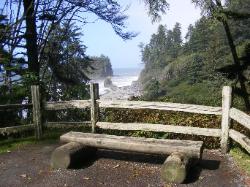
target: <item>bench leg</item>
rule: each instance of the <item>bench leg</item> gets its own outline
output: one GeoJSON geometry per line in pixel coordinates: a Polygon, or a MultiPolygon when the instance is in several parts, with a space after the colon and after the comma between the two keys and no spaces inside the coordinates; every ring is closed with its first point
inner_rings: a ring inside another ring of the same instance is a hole
{"type": "Polygon", "coordinates": [[[188,170],[190,165],[190,161],[191,159],[183,154],[179,153],[172,153],[171,155],[167,157],[167,158],[162,166],[161,171],[161,176],[164,182],[169,183],[183,183],[186,178],[188,170]]]}
{"type": "Polygon", "coordinates": [[[78,164],[82,165],[80,164],[87,161],[85,160],[90,160],[90,158],[94,156],[96,152],[96,148],[86,146],[76,142],[72,142],[68,143],[55,149],[51,157],[51,167],[56,169],[61,168],[66,168],[64,169],[70,168],[77,167],[77,163],[78,164]]]}

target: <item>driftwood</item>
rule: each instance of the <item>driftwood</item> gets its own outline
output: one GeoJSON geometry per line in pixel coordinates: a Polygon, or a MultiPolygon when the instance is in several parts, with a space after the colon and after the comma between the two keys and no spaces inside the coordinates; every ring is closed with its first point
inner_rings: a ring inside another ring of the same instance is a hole
{"type": "Polygon", "coordinates": [[[82,165],[81,164],[80,162],[85,162],[83,161],[89,160],[90,157],[93,157],[96,151],[96,149],[92,147],[88,147],[76,142],[71,142],[61,146],[54,150],[51,157],[51,164],[52,168],[62,168],[66,169],[69,168],[73,168],[78,164],[82,165]]]}

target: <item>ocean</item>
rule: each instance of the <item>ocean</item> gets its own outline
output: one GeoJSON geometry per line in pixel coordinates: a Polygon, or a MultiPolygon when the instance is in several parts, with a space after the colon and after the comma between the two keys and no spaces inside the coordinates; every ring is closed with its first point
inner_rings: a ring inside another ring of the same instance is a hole
{"type": "MultiPolygon", "coordinates": [[[[137,81],[139,77],[139,75],[142,69],[140,68],[116,68],[118,69],[113,69],[113,74],[114,74],[111,78],[113,84],[116,86],[120,87],[129,86],[131,85],[133,81],[137,81]]],[[[96,80],[93,82],[99,83],[99,94],[102,95],[108,92],[109,89],[104,87],[104,80],[96,80]]]]}

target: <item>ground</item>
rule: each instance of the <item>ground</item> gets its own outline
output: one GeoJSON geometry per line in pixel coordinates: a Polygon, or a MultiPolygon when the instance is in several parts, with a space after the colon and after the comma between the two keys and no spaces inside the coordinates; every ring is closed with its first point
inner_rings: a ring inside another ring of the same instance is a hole
{"type": "Polygon", "coordinates": [[[0,154],[0,187],[7,187],[36,186],[46,187],[79,186],[91,186],[95,187],[102,186],[155,186],[192,186],[217,187],[250,186],[250,180],[234,163],[232,158],[228,155],[225,156],[221,155],[219,151],[215,150],[205,151],[204,154],[203,161],[189,172],[188,180],[184,184],[176,185],[164,184],[159,175],[161,165],[164,161],[166,157],[159,156],[136,154],[109,151],[105,150],[99,150],[96,157],[80,169],[60,170],[55,170],[50,167],[50,158],[52,151],[60,144],[46,144],[27,145],[19,149],[6,153],[0,154]]]}

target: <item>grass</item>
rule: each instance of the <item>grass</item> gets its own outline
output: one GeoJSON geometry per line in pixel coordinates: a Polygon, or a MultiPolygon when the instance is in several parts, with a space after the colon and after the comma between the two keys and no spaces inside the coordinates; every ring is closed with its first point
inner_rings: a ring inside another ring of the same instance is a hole
{"type": "Polygon", "coordinates": [[[0,154],[3,153],[9,152],[13,150],[19,149],[27,145],[36,144],[42,144],[42,143],[46,144],[55,143],[58,141],[59,137],[62,133],[61,131],[49,131],[51,132],[46,132],[41,140],[36,140],[34,136],[30,136],[25,138],[12,138],[5,140],[1,140],[0,143],[0,154]]]}
{"type": "Polygon", "coordinates": [[[250,175],[250,155],[240,148],[239,147],[235,147],[230,150],[230,153],[233,157],[237,165],[241,168],[249,175],[250,175]]]}
{"type": "Polygon", "coordinates": [[[16,139],[12,139],[4,140],[0,142],[0,154],[2,153],[9,152],[13,150],[18,149],[26,145],[30,144],[34,144],[36,141],[34,137],[28,137],[26,138],[16,139]]]}
{"type": "MultiPolygon", "coordinates": [[[[33,136],[29,136],[24,138],[11,138],[4,140],[0,140],[0,154],[3,153],[9,152],[13,150],[19,149],[27,145],[42,144],[52,144],[58,142],[60,135],[61,135],[73,129],[49,129],[51,130],[45,130],[45,131],[41,140],[35,140],[37,139],[33,136]]],[[[84,132],[88,131],[88,129],[84,128],[76,128],[73,130],[77,131],[84,132]]]]}

